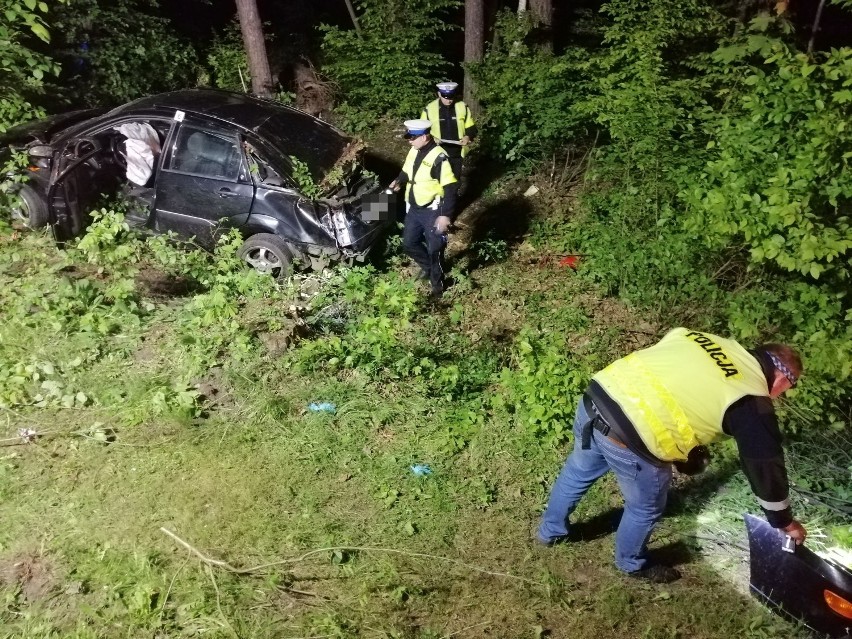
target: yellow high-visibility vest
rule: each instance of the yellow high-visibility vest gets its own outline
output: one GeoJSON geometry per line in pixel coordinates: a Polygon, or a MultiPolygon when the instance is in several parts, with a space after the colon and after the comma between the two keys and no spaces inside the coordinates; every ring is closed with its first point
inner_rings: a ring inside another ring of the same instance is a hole
{"type": "Polygon", "coordinates": [[[440,145],[436,145],[425,156],[419,166],[416,175],[412,175],[415,159],[419,150],[412,147],[409,152],[403,165],[402,170],[408,177],[405,194],[405,201],[410,202],[409,195],[413,192],[413,197],[416,204],[425,207],[435,202],[436,198],[442,197],[446,185],[456,182],[457,180],[448,161],[442,162],[439,179],[433,178],[431,174],[433,166],[440,157],[447,158],[446,153],[440,145]]]}
{"type": "Polygon", "coordinates": [[[706,444],[723,437],[722,422],[726,411],[732,404],[746,395],[769,396],[767,380],[757,359],[737,342],[707,333],[676,327],[655,345],[633,353],[614,362],[593,377],[622,409],[651,453],[663,461],[685,460],[692,447],[706,444]]]}
{"type": "MultiPolygon", "coordinates": [[[[471,127],[475,124],[469,108],[461,100],[454,103],[458,140],[464,137],[466,129],[471,127]]],[[[441,138],[439,107],[439,100],[436,99],[427,105],[421,115],[422,119],[428,119],[432,124],[431,133],[434,138],[441,138]]],[[[466,156],[469,150],[466,145],[461,151],[462,158],[466,156]]]]}

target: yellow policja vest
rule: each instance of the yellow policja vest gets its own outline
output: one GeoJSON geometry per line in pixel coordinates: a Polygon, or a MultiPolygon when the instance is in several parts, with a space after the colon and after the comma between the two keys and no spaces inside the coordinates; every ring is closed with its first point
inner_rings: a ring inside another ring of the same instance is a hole
{"type": "MultiPolygon", "coordinates": [[[[465,134],[466,129],[473,126],[474,122],[470,111],[463,101],[455,101],[454,106],[458,140],[460,140],[465,134]]],[[[439,107],[439,100],[435,99],[427,105],[421,116],[433,123],[430,132],[433,137],[439,139],[441,138],[439,107]]],[[[463,158],[468,154],[468,147],[461,147],[461,154],[463,158]]]]}
{"type": "Polygon", "coordinates": [[[418,152],[416,148],[411,148],[401,169],[408,177],[405,194],[405,202],[411,202],[410,195],[413,191],[414,202],[419,206],[426,207],[435,202],[436,198],[442,197],[446,185],[457,181],[448,162],[443,162],[441,168],[440,179],[433,178],[431,174],[435,162],[442,156],[446,159],[446,151],[438,145],[428,152],[417,169],[416,175],[412,175],[416,156],[418,152]]]}
{"type": "Polygon", "coordinates": [[[683,328],[671,330],[657,345],[633,353],[615,362],[593,376],[612,399],[618,403],[651,453],[663,461],[685,460],[691,448],[714,441],[723,435],[722,422],[727,408],[746,395],[769,396],[767,381],[758,360],[735,341],[683,328]]]}

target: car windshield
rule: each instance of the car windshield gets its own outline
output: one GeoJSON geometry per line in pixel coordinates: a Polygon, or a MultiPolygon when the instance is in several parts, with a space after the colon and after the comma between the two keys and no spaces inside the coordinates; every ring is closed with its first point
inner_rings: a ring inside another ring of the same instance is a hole
{"type": "Polygon", "coordinates": [[[331,127],[321,126],[306,127],[284,115],[274,115],[263,123],[258,129],[258,133],[265,138],[285,157],[293,155],[306,164],[315,180],[321,180],[340,158],[350,140],[331,127]]]}

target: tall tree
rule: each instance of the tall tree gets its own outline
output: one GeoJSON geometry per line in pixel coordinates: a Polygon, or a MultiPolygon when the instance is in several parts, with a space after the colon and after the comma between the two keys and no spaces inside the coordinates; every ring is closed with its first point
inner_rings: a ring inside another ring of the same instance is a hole
{"type": "Polygon", "coordinates": [[[242,36],[248,59],[253,93],[266,97],[271,96],[272,88],[272,79],[265,44],[265,40],[256,0],[236,0],[238,13],[242,36]]]}
{"type": "Polygon", "coordinates": [[[552,30],[553,24],[553,7],[552,0],[529,0],[530,8],[534,17],[539,24],[544,36],[542,43],[543,47],[549,50],[553,47],[553,34],[552,30]]]}
{"type": "MultiPolygon", "coordinates": [[[[484,32],[485,28],[484,15],[484,0],[465,0],[465,36],[464,63],[478,62],[482,60],[484,51],[484,32]]],[[[480,109],[479,103],[474,94],[474,81],[469,70],[465,67],[464,78],[464,101],[475,115],[479,113],[480,109]]]]}

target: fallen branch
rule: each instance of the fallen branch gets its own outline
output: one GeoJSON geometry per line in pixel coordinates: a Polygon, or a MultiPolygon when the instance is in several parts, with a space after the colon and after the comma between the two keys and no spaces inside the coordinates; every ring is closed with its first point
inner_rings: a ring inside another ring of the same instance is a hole
{"type": "MultiPolygon", "coordinates": [[[[852,512],[852,508],[845,508],[837,506],[824,500],[829,495],[819,495],[816,493],[792,486],[791,489],[804,497],[806,501],[810,501],[830,510],[847,518],[852,512]]],[[[844,505],[850,503],[844,501],[844,505]]]]}
{"type": "Polygon", "coordinates": [[[315,555],[338,551],[394,554],[440,561],[451,564],[476,572],[487,575],[512,579],[540,587],[546,587],[546,584],[513,574],[488,570],[450,558],[426,553],[420,553],[391,548],[360,546],[338,546],[321,548],[309,551],[298,557],[270,562],[247,568],[238,568],[225,561],[211,558],[206,555],[165,527],[160,527],[160,531],[188,550],[207,565],[218,567],[236,574],[249,574],[261,571],[268,568],[302,562],[315,555]]]}
{"type": "Polygon", "coordinates": [[[684,534],[684,536],[699,540],[712,542],[726,549],[735,548],[749,553],[749,549],[747,546],[733,542],[713,537],[695,534],[684,534]]]}

